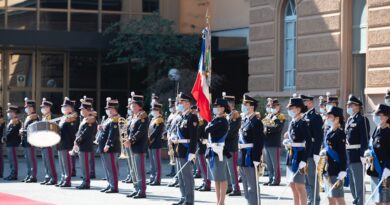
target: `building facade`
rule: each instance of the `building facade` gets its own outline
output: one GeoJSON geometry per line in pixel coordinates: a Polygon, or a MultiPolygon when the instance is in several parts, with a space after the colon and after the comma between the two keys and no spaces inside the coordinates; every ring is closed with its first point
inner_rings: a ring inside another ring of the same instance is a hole
{"type": "Polygon", "coordinates": [[[362,98],[367,102],[367,112],[373,111],[374,105],[383,101],[383,96],[386,90],[390,85],[390,73],[389,31],[390,1],[383,0],[258,0],[251,0],[250,9],[249,74],[248,88],[250,93],[257,96],[289,97],[293,92],[302,93],[316,96],[323,95],[327,92],[340,96],[341,105],[345,104],[347,98],[350,93],[362,98]]]}

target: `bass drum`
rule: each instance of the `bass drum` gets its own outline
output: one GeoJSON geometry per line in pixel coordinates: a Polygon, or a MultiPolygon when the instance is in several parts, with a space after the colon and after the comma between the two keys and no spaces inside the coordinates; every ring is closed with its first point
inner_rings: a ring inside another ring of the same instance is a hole
{"type": "Polygon", "coordinates": [[[50,147],[60,143],[59,126],[55,123],[47,121],[38,121],[40,122],[35,122],[28,126],[27,133],[27,141],[32,145],[36,147],[50,147]]]}

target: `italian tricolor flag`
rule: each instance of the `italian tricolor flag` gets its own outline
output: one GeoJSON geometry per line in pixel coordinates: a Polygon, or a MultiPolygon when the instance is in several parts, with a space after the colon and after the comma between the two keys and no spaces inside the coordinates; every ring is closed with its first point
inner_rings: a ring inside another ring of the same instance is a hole
{"type": "Polygon", "coordinates": [[[208,122],[212,120],[210,108],[211,102],[211,96],[209,90],[211,83],[211,34],[207,26],[202,32],[202,41],[201,54],[198,68],[198,72],[196,80],[191,93],[196,101],[197,101],[197,105],[199,109],[199,113],[202,118],[208,122]]]}

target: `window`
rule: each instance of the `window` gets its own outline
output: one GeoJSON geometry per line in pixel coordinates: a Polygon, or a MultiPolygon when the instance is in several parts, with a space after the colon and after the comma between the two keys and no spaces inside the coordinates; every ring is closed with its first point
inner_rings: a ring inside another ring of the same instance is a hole
{"type": "Polygon", "coordinates": [[[71,3],[71,8],[74,9],[91,10],[98,10],[98,0],[72,0],[71,3]]]}
{"type": "Polygon", "coordinates": [[[8,28],[14,29],[29,30],[36,30],[36,20],[37,20],[36,16],[37,12],[36,11],[18,10],[8,10],[8,28]]]}
{"type": "Polygon", "coordinates": [[[97,69],[98,63],[97,65],[98,60],[97,53],[91,52],[70,52],[69,69],[69,87],[72,88],[95,89],[97,84],[97,69]]]}
{"type": "Polygon", "coordinates": [[[43,8],[48,8],[63,9],[67,9],[68,7],[68,0],[40,0],[40,7],[43,8]]]}
{"type": "Polygon", "coordinates": [[[116,11],[121,11],[122,5],[122,0],[103,0],[102,3],[102,8],[103,10],[116,11]]]}
{"type": "Polygon", "coordinates": [[[98,30],[98,14],[96,13],[72,13],[71,16],[71,31],[75,31],[92,32],[97,32],[98,30]]]}
{"type": "Polygon", "coordinates": [[[40,30],[49,30],[66,31],[67,29],[67,13],[65,12],[55,12],[45,11],[41,11],[40,14],[40,30]]]}
{"type": "Polygon", "coordinates": [[[284,77],[284,90],[291,90],[295,89],[295,84],[296,62],[296,11],[295,0],[288,0],[285,8],[284,23],[284,73],[283,71],[284,77]]]}
{"type": "Polygon", "coordinates": [[[158,12],[159,8],[159,0],[143,0],[142,3],[143,12],[158,12]]]}
{"type": "Polygon", "coordinates": [[[353,26],[352,28],[353,32],[353,52],[354,54],[361,53],[366,53],[367,39],[367,11],[366,0],[354,0],[353,3],[352,14],[353,18],[352,22],[353,26]]]}
{"type": "Polygon", "coordinates": [[[65,80],[63,79],[64,73],[64,54],[42,54],[41,57],[41,86],[47,88],[62,88],[64,84],[63,81],[65,80]]]}

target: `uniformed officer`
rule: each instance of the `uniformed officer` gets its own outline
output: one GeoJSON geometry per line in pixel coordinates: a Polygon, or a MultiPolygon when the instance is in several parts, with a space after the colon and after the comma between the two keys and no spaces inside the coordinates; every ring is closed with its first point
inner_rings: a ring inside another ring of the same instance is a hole
{"type": "Polygon", "coordinates": [[[144,96],[140,95],[136,95],[133,91],[132,94],[131,109],[134,116],[129,126],[128,135],[128,139],[125,143],[125,147],[131,147],[131,157],[134,165],[132,175],[132,179],[135,190],[126,197],[132,197],[135,199],[146,198],[146,182],[145,159],[145,153],[147,153],[148,147],[148,122],[149,122],[147,113],[143,109],[144,101],[144,96]]]}
{"type": "Polygon", "coordinates": [[[326,112],[326,106],[327,102],[325,98],[322,96],[317,97],[319,98],[319,113],[323,119],[324,122],[326,115],[327,110],[326,112]]]}
{"type": "Polygon", "coordinates": [[[106,188],[101,190],[101,192],[110,193],[117,193],[118,191],[118,155],[121,149],[121,143],[118,124],[120,116],[118,112],[119,104],[118,100],[107,97],[106,102],[105,111],[108,118],[105,122],[98,126],[98,130],[100,130],[100,134],[97,136],[98,148],[98,152],[100,153],[107,180],[109,184],[106,188]]]}
{"type": "Polygon", "coordinates": [[[294,97],[290,99],[289,103],[287,106],[288,110],[288,114],[291,118],[291,119],[287,133],[285,135],[286,139],[282,142],[288,148],[287,163],[287,179],[291,179],[290,184],[293,193],[294,199],[294,205],[305,204],[307,203],[307,194],[305,188],[305,171],[307,167],[307,163],[306,163],[309,151],[306,147],[306,144],[311,141],[310,130],[306,121],[304,120],[303,115],[307,110],[302,99],[294,97]],[[285,143],[287,139],[288,143],[285,143]]]}
{"type": "Polygon", "coordinates": [[[240,113],[236,110],[235,105],[235,96],[227,95],[226,96],[226,92],[222,92],[222,97],[228,101],[229,108],[231,111],[226,117],[229,123],[228,134],[225,141],[225,149],[230,153],[231,157],[227,158],[226,163],[227,161],[228,181],[228,186],[227,193],[230,196],[240,196],[241,194],[238,178],[237,160],[238,158],[238,134],[241,124],[241,118],[240,113]]]}
{"type": "Polygon", "coordinates": [[[390,148],[390,106],[384,104],[380,104],[376,109],[375,114],[374,112],[373,120],[376,126],[375,130],[372,136],[370,149],[368,151],[371,156],[369,162],[369,166],[367,172],[371,179],[371,190],[375,190],[377,186],[380,186],[375,193],[373,197],[373,201],[378,205],[383,204],[387,205],[390,204],[390,148]],[[382,184],[378,183],[383,180],[382,184]]]}
{"type": "Polygon", "coordinates": [[[213,113],[214,117],[212,121],[206,126],[205,131],[208,136],[208,148],[206,154],[206,158],[208,159],[208,163],[210,170],[212,178],[215,184],[217,199],[217,204],[225,205],[225,197],[227,190],[227,171],[226,173],[227,165],[227,157],[231,157],[230,152],[224,149],[225,141],[227,137],[229,124],[225,114],[229,114],[230,112],[229,106],[227,100],[218,97],[213,105],[213,113]]]}
{"type": "Polygon", "coordinates": [[[176,172],[175,171],[175,165],[176,165],[174,153],[174,144],[170,141],[171,135],[171,130],[173,126],[173,121],[177,114],[176,113],[176,104],[175,106],[176,101],[174,99],[170,98],[168,100],[169,107],[169,111],[170,113],[166,121],[165,130],[165,134],[167,138],[168,154],[170,157],[170,161],[169,165],[171,166],[171,170],[169,174],[168,174],[165,176],[171,177],[175,176],[176,172]]]}
{"type": "Polygon", "coordinates": [[[347,104],[347,112],[349,116],[346,126],[345,130],[347,137],[347,143],[346,147],[349,166],[350,176],[350,186],[352,195],[354,199],[353,204],[361,205],[364,203],[363,198],[364,191],[363,188],[364,179],[363,176],[363,168],[362,161],[364,153],[368,146],[369,135],[370,131],[369,123],[367,118],[363,116],[361,112],[363,104],[359,99],[352,95],[350,95],[347,104]]]}
{"type": "Polygon", "coordinates": [[[151,116],[153,117],[149,125],[148,135],[149,139],[149,156],[151,164],[150,165],[151,169],[150,174],[150,180],[149,185],[154,186],[160,185],[161,181],[161,151],[163,140],[162,141],[164,126],[164,119],[162,115],[162,104],[155,102],[152,106],[151,116]]]}
{"type": "Polygon", "coordinates": [[[308,124],[310,132],[311,139],[308,141],[306,143],[307,156],[308,174],[305,181],[306,188],[308,196],[308,205],[315,205],[320,204],[320,199],[318,185],[318,180],[316,185],[315,182],[315,178],[317,173],[316,169],[316,165],[313,157],[319,157],[319,153],[322,145],[324,136],[322,131],[323,123],[321,116],[316,112],[313,100],[315,99],[311,96],[301,95],[300,96],[303,100],[307,110],[303,117],[308,124]],[[316,193],[314,193],[314,186],[317,186],[316,193]]]}
{"type": "Polygon", "coordinates": [[[192,172],[193,168],[193,163],[196,159],[197,135],[198,117],[191,112],[191,103],[192,97],[182,93],[180,93],[178,98],[178,106],[177,108],[180,113],[182,117],[178,124],[177,135],[178,139],[174,141],[177,145],[177,151],[178,159],[177,157],[178,170],[182,170],[179,175],[179,181],[181,196],[180,201],[176,203],[173,203],[173,205],[182,205],[180,204],[193,205],[194,203],[194,180],[192,172]]]}
{"type": "Polygon", "coordinates": [[[19,111],[19,107],[8,102],[7,117],[9,121],[7,128],[6,133],[2,140],[6,143],[7,151],[7,155],[9,160],[10,166],[10,172],[9,176],[4,178],[6,180],[17,180],[18,174],[18,170],[17,149],[18,147],[21,142],[21,139],[19,135],[19,132],[22,126],[21,122],[18,118],[17,114],[19,111]]]}
{"type": "Polygon", "coordinates": [[[390,106],[390,87],[387,91],[387,93],[386,93],[384,102],[386,106],[387,105],[390,106]]]}
{"type": "Polygon", "coordinates": [[[35,109],[36,104],[35,101],[27,98],[23,100],[25,101],[24,110],[27,115],[20,133],[21,134],[22,142],[22,147],[24,147],[24,154],[26,159],[27,171],[27,175],[23,180],[22,182],[30,183],[35,182],[37,182],[37,163],[35,151],[35,147],[28,143],[27,138],[27,130],[29,125],[40,120],[36,112],[36,107],[35,109]]]}
{"type": "Polygon", "coordinates": [[[329,91],[328,93],[327,91],[326,96],[327,96],[326,101],[326,111],[329,111],[330,110],[332,106],[337,106],[339,105],[338,96],[332,96],[329,91]]]}
{"type": "MultiPolygon", "coordinates": [[[[95,179],[96,178],[95,163],[95,153],[96,152],[92,151],[89,158],[90,168],[90,177],[91,179],[95,179]]],[[[90,97],[84,96],[83,97],[84,101],[90,103],[92,107],[91,109],[94,110],[93,108],[94,104],[94,99],[90,97]]],[[[97,150],[96,149],[95,146],[96,146],[93,142],[92,147],[92,150],[97,150]]],[[[93,136],[93,141],[95,140],[96,135],[93,136]]]]}
{"type": "Polygon", "coordinates": [[[346,136],[342,127],[344,123],[343,111],[344,110],[338,107],[334,106],[327,112],[327,118],[325,123],[331,127],[325,137],[325,147],[324,151],[326,154],[326,163],[323,170],[324,176],[325,189],[326,193],[329,193],[328,198],[330,205],[338,204],[343,205],[345,204],[343,186],[343,180],[347,175],[346,168],[347,170],[346,148],[345,150],[346,140],[346,136]]]}
{"type": "Polygon", "coordinates": [[[5,125],[5,120],[4,120],[2,107],[0,105],[0,178],[3,178],[4,166],[3,149],[3,144],[4,144],[3,140],[3,136],[5,125]]]}
{"type": "Polygon", "coordinates": [[[77,114],[74,112],[74,108],[75,102],[70,100],[68,97],[65,97],[62,105],[61,106],[61,111],[63,115],[59,123],[61,140],[57,145],[58,155],[61,175],[60,182],[55,186],[59,187],[70,187],[71,185],[72,167],[71,156],[69,155],[69,151],[72,150],[77,130],[77,126],[76,122],[77,118],[77,114]]]}
{"type": "MultiPolygon", "coordinates": [[[[198,169],[203,180],[201,185],[195,188],[195,190],[202,191],[209,191],[211,190],[211,186],[210,175],[205,156],[207,147],[208,139],[208,137],[205,131],[205,127],[208,125],[207,121],[202,118],[199,114],[198,110],[197,109],[195,113],[198,117],[198,121],[199,121],[197,130],[198,146],[197,160],[198,164],[198,169]]],[[[194,178],[196,178],[196,174],[195,173],[194,178]]]]}
{"type": "MultiPolygon", "coordinates": [[[[181,121],[183,117],[182,115],[182,111],[180,110],[178,105],[179,103],[179,96],[180,94],[179,93],[176,97],[175,106],[175,116],[174,116],[169,130],[168,131],[168,140],[172,146],[172,148],[174,151],[174,155],[176,166],[176,168],[177,172],[180,168],[179,169],[178,156],[178,144],[173,143],[178,139],[178,131],[180,124],[181,121]]],[[[176,176],[173,180],[173,181],[168,184],[168,187],[179,187],[179,176],[176,176]]]]}
{"type": "MultiPolygon", "coordinates": [[[[128,163],[127,170],[127,175],[125,179],[121,181],[124,183],[131,183],[133,182],[132,179],[133,166],[131,165],[133,164],[131,154],[130,147],[124,147],[126,153],[129,158],[127,162],[128,163]],[[130,161],[130,165],[129,163],[130,161]]],[[[129,127],[133,119],[133,113],[131,109],[131,104],[132,98],[128,98],[127,113],[127,121],[129,122],[128,125],[127,130],[129,130],[129,127]]]]}
{"type": "Polygon", "coordinates": [[[260,165],[264,143],[263,124],[260,119],[260,114],[255,112],[258,105],[258,101],[248,95],[244,95],[241,110],[244,117],[239,132],[239,162],[238,164],[241,176],[244,189],[244,195],[248,205],[257,205],[259,200],[259,194],[260,192],[258,184],[258,179],[256,175],[256,170],[260,165]]]}
{"type": "MultiPolygon", "coordinates": [[[[53,147],[45,147],[41,150],[43,165],[44,163],[45,173],[45,179],[39,184],[44,185],[53,185],[57,184],[57,176],[56,169],[54,161],[53,147]]],[[[45,98],[43,98],[40,106],[41,108],[42,118],[41,116],[42,121],[49,121],[53,118],[52,117],[51,109],[53,105],[53,103],[49,101],[45,98]]]]}
{"type": "Polygon", "coordinates": [[[80,189],[90,189],[90,181],[91,177],[90,172],[91,167],[90,160],[92,156],[93,148],[93,144],[94,138],[97,132],[97,124],[96,120],[97,114],[94,110],[93,112],[92,104],[84,99],[80,100],[81,104],[80,108],[80,114],[83,118],[79,126],[74,143],[75,148],[79,151],[79,161],[82,172],[83,181],[80,185],[75,188],[80,189]]]}
{"type": "Polygon", "coordinates": [[[264,125],[265,141],[264,139],[265,155],[266,159],[267,167],[269,171],[269,181],[263,185],[275,186],[279,186],[281,178],[280,171],[280,156],[281,134],[284,126],[285,118],[284,114],[281,113],[280,105],[279,101],[275,98],[275,99],[270,98],[270,107],[271,109],[269,114],[262,121],[264,125]]]}

